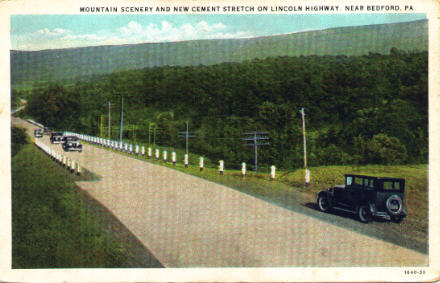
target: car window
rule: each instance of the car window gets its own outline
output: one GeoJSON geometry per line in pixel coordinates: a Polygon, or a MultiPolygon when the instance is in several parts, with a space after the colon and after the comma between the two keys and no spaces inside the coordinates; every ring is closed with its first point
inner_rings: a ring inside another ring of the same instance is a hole
{"type": "Polygon", "coordinates": [[[346,178],[346,185],[351,185],[353,180],[353,177],[349,176],[347,177],[346,178]]]}
{"type": "Polygon", "coordinates": [[[363,178],[356,177],[355,179],[354,177],[354,182],[356,185],[363,186],[363,178]]]}
{"type": "Polygon", "coordinates": [[[366,182],[367,180],[366,186],[370,188],[374,188],[374,180],[372,179],[367,179],[366,182]]]}
{"type": "Polygon", "coordinates": [[[383,184],[383,188],[386,190],[400,190],[400,182],[394,181],[384,181],[383,184]]]}

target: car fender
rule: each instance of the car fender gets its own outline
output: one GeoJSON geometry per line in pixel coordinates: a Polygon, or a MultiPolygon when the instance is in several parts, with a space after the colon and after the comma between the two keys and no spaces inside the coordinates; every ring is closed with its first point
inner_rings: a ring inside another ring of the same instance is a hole
{"type": "Polygon", "coordinates": [[[369,205],[368,205],[373,216],[376,212],[376,208],[374,203],[369,203],[369,205]]]}
{"type": "Polygon", "coordinates": [[[328,190],[324,191],[319,192],[318,197],[321,196],[325,196],[329,202],[330,207],[332,204],[333,206],[333,197],[330,191],[328,190]]]}

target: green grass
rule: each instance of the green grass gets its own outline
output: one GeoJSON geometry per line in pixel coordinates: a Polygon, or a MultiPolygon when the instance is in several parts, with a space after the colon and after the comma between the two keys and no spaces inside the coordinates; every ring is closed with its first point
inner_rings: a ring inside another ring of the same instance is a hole
{"type": "Polygon", "coordinates": [[[13,157],[12,168],[12,268],[43,268],[102,267],[124,267],[126,259],[125,248],[113,240],[108,233],[103,232],[98,222],[87,210],[70,174],[33,145],[27,144],[13,157]]]}

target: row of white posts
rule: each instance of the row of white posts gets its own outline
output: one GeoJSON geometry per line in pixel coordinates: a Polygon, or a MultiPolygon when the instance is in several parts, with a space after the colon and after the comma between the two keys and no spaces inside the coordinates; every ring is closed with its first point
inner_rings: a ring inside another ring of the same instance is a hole
{"type": "Polygon", "coordinates": [[[51,159],[57,162],[67,169],[72,173],[76,173],[77,175],[81,175],[81,167],[79,163],[52,149],[48,146],[39,140],[35,140],[35,145],[48,155],[52,158],[51,159]]]}
{"type": "MultiPolygon", "coordinates": [[[[145,147],[137,145],[130,144],[120,141],[113,140],[81,134],[66,132],[66,134],[75,136],[84,141],[94,144],[110,148],[125,153],[145,156],[145,147]]],[[[219,164],[219,174],[223,176],[224,168],[224,161],[220,159],[219,164]]],[[[275,180],[275,175],[276,167],[272,165],[271,168],[270,178],[275,180]]],[[[168,161],[168,155],[167,150],[163,150],[162,155],[164,163],[168,161]]],[[[204,165],[204,158],[200,157],[199,165],[200,171],[203,171],[204,165]]],[[[172,151],[171,157],[173,165],[176,165],[176,152],[172,151]]],[[[184,154],[184,165],[186,169],[189,163],[188,160],[188,154],[184,154]]],[[[147,154],[148,158],[152,158],[152,148],[148,146],[147,150],[147,154]]],[[[160,159],[160,150],[156,148],[155,151],[155,159],[158,160],[160,159]]],[[[245,176],[246,174],[246,163],[242,163],[242,175],[245,176]]]]}

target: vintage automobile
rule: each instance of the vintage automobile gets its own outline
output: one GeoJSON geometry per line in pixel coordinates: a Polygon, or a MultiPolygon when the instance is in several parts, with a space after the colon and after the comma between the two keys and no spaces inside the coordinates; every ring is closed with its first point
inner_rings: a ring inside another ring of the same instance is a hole
{"type": "Polygon", "coordinates": [[[356,213],[362,223],[368,223],[375,217],[379,217],[396,222],[400,222],[407,214],[407,212],[404,200],[405,180],[400,178],[378,177],[359,175],[345,175],[345,185],[337,185],[325,191],[321,191],[318,195],[317,202],[318,206],[321,211],[326,212],[332,209],[336,209],[356,213]]]}
{"type": "Polygon", "coordinates": [[[61,143],[63,143],[63,136],[64,136],[63,132],[52,132],[51,135],[50,140],[52,144],[61,143]]]}
{"type": "Polygon", "coordinates": [[[39,138],[43,137],[43,129],[39,128],[38,128],[34,130],[34,136],[35,138],[39,138]]]}
{"type": "Polygon", "coordinates": [[[82,145],[79,140],[78,137],[72,136],[64,136],[63,138],[63,142],[62,147],[64,151],[77,151],[82,152],[82,145]]]}

